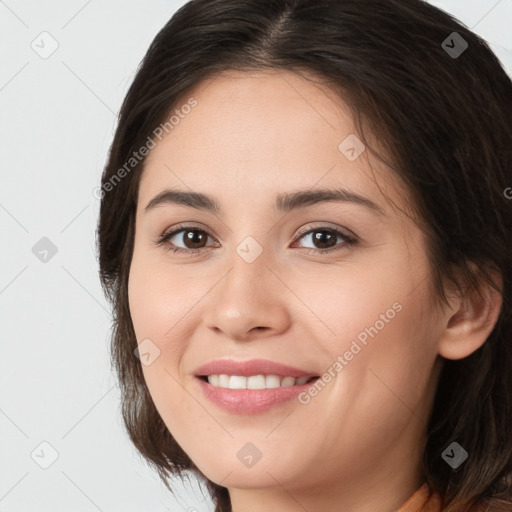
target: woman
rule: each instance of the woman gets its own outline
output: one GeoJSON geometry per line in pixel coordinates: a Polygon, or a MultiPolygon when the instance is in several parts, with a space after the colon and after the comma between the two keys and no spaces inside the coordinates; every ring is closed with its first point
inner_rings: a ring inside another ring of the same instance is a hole
{"type": "Polygon", "coordinates": [[[168,477],[192,472],[205,481],[218,511],[419,511],[512,510],[512,355],[511,332],[512,212],[509,198],[512,185],[512,82],[485,42],[447,14],[419,0],[192,0],[178,11],[154,39],[124,101],[104,176],[98,235],[101,281],[114,309],[112,356],[122,389],[124,422],[132,441],[170,489],[168,477]]]}

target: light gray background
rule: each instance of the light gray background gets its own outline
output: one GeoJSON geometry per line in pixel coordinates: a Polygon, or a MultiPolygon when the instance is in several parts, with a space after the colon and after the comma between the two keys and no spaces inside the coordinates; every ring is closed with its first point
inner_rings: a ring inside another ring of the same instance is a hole
{"type": "MultiPolygon", "coordinates": [[[[119,392],[109,365],[110,313],[99,284],[94,235],[100,203],[92,191],[97,187],[114,131],[117,113],[137,67],[154,36],[184,1],[44,1],[0,0],[0,234],[0,335],[2,350],[0,362],[0,512],[117,511],[129,512],[202,511],[213,510],[209,499],[204,500],[197,484],[183,487],[178,482],[176,499],[169,493],[139,457],[123,431],[119,410],[119,392]],[[57,254],[39,252],[38,258],[31,249],[45,236],[57,247],[57,254]],[[48,442],[59,456],[46,470],[39,466],[52,463],[52,448],[40,443],[48,442]],[[57,50],[46,59],[39,55],[58,44],[57,50]],[[46,30],[51,36],[39,36],[46,30]]],[[[451,13],[486,40],[512,75],[512,0],[434,0],[434,4],[451,13]]]]}

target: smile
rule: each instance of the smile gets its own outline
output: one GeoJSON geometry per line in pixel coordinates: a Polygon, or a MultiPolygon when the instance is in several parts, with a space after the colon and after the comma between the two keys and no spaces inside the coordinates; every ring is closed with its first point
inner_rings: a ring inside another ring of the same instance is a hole
{"type": "Polygon", "coordinates": [[[194,374],[204,396],[219,408],[234,414],[255,414],[264,412],[274,407],[297,398],[311,383],[319,378],[318,373],[290,366],[282,363],[264,359],[257,359],[241,361],[229,357],[215,360],[201,366],[195,370],[194,374]]]}
{"type": "Polygon", "coordinates": [[[302,385],[315,377],[304,377],[296,378],[291,376],[281,377],[277,375],[261,375],[247,376],[220,374],[215,374],[203,377],[213,386],[229,389],[250,389],[254,390],[267,389],[276,389],[274,388],[302,385]]]}

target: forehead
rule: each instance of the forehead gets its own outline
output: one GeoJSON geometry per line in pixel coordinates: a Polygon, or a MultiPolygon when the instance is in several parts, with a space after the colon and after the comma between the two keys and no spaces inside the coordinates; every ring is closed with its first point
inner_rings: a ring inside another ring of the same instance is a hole
{"type": "MultiPolygon", "coordinates": [[[[198,105],[164,136],[167,144],[177,150],[185,139],[187,143],[196,145],[197,149],[214,146],[218,150],[224,149],[231,155],[236,152],[240,158],[261,157],[261,149],[271,152],[276,149],[282,151],[296,146],[309,139],[312,144],[319,134],[325,139],[325,147],[337,142],[343,132],[354,133],[352,117],[345,105],[327,88],[309,81],[292,72],[279,70],[247,73],[230,71],[201,82],[181,96],[172,109],[177,111],[193,96],[198,105]]],[[[149,166],[152,158],[160,152],[154,150],[147,161],[149,166]]]]}
{"type": "Polygon", "coordinates": [[[327,87],[309,80],[290,71],[271,71],[246,73],[230,71],[201,82],[183,94],[173,107],[175,113],[193,97],[197,105],[192,109],[183,109],[178,121],[150,153],[146,160],[140,188],[141,201],[148,200],[166,186],[178,186],[206,192],[205,187],[221,190],[223,197],[239,194],[274,193],[277,188],[284,192],[307,188],[343,186],[359,193],[379,194],[374,200],[383,202],[378,187],[388,189],[386,182],[393,183],[386,194],[392,198],[396,182],[391,172],[375,160],[369,165],[369,154],[365,149],[355,161],[352,154],[345,152],[353,146],[358,153],[362,149],[350,110],[340,97],[327,87]],[[381,179],[376,183],[377,173],[381,179]]]}

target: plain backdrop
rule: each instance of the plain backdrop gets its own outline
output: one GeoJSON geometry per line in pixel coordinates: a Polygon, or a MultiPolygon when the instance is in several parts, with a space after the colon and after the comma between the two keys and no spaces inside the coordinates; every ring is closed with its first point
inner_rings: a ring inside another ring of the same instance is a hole
{"type": "MultiPolygon", "coordinates": [[[[121,423],[118,388],[109,363],[110,310],[99,285],[95,235],[99,203],[93,191],[98,186],[122,100],[152,39],[184,1],[59,0],[45,1],[0,0],[0,231],[1,235],[0,268],[0,512],[116,512],[212,511],[211,502],[193,479],[189,485],[176,484],[176,498],[167,491],[131,445],[121,423]]],[[[438,0],[431,2],[454,15],[488,42],[511,75],[512,71],[512,0],[438,0]]]]}

